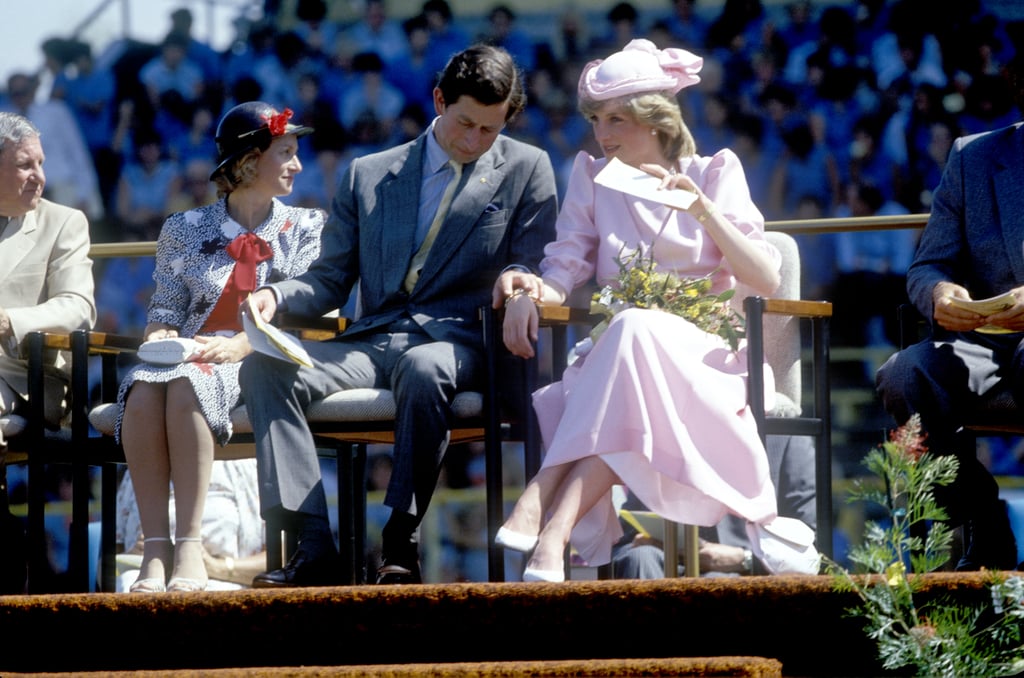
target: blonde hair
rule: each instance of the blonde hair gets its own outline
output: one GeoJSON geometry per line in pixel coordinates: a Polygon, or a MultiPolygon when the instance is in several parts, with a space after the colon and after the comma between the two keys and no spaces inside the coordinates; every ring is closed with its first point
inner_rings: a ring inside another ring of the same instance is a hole
{"type": "Polygon", "coordinates": [[[218,198],[224,197],[239,188],[251,184],[257,174],[257,165],[262,153],[258,148],[252,148],[244,153],[232,163],[217,174],[213,179],[217,189],[218,198]]]}
{"type": "Polygon", "coordinates": [[[606,106],[613,105],[621,106],[637,123],[649,126],[657,132],[658,139],[665,157],[673,161],[696,154],[696,144],[693,136],[683,120],[679,105],[673,96],[665,92],[646,92],[607,100],[597,101],[584,96],[579,97],[578,110],[588,119],[606,106]]]}

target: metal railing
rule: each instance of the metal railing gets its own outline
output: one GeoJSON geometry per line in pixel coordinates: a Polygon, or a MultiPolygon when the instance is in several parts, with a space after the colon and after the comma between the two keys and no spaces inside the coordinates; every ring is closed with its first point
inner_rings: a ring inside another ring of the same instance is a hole
{"type": "MultiPolygon", "coordinates": [[[[765,230],[786,232],[792,235],[888,230],[912,228],[919,229],[924,227],[928,218],[928,214],[910,214],[885,216],[768,221],[765,230]]],[[[90,249],[90,256],[95,259],[114,257],[155,256],[156,241],[139,241],[135,242],[93,243],[90,249]]]]}

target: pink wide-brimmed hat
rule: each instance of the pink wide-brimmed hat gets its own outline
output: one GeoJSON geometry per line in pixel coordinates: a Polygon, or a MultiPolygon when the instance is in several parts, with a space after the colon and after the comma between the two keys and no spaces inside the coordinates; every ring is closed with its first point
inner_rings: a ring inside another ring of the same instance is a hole
{"type": "Polygon", "coordinates": [[[700,82],[699,74],[704,59],[686,50],[678,48],[657,49],[653,42],[646,39],[633,39],[621,50],[602,60],[591,61],[584,68],[579,83],[579,96],[600,101],[637,93],[665,91],[675,94],[682,89],[700,82]]]}

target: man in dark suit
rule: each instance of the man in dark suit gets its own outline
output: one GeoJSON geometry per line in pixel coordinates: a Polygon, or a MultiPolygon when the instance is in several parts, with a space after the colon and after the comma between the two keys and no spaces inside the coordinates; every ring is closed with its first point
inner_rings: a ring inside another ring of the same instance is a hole
{"type": "Polygon", "coordinates": [[[482,336],[477,309],[490,302],[491,287],[501,271],[509,266],[536,267],[545,244],[553,239],[557,205],[554,172],[544,151],[500,135],[507,121],[522,110],[525,99],[521,78],[510,55],[499,48],[477,45],[451,57],[433,93],[436,117],[421,136],[407,144],[354,160],[340,183],[323,236],[321,257],[307,274],[256,292],[253,297],[262,316],[268,321],[279,307],[303,315],[318,315],[345,306],[358,280],[361,316],[338,341],[305,344],[315,366],[304,369],[255,353],[243,362],[240,380],[256,439],[263,516],[276,515],[297,530],[299,547],[284,567],[255,577],[254,587],[331,584],[337,580],[337,555],[328,525],[327,510],[314,444],[303,415],[309,401],[349,387],[391,388],[396,397],[394,468],[384,501],[393,511],[383,530],[382,561],[377,583],[419,583],[417,531],[435,488],[449,436],[454,393],[478,386],[483,375],[482,336]]]}
{"type": "Polygon", "coordinates": [[[936,496],[949,515],[951,525],[964,525],[967,542],[957,570],[1014,569],[1017,565],[1015,540],[993,477],[977,458],[973,438],[962,434],[963,414],[971,403],[1002,382],[1009,383],[1018,403],[1024,403],[1024,249],[1024,127],[1020,124],[956,140],[933,199],[932,211],[907,276],[910,301],[930,323],[932,336],[895,354],[880,368],[876,380],[887,411],[902,425],[915,412],[920,414],[928,449],[935,454],[956,454],[959,461],[958,477],[951,486],[936,488],[936,496]],[[1015,297],[1011,308],[986,317],[957,305],[956,300],[983,299],[1009,292],[1015,297]]]}

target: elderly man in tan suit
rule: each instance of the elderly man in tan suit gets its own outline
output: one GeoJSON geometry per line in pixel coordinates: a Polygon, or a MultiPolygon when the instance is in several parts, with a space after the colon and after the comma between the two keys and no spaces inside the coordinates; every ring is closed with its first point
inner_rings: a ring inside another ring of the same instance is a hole
{"type": "MultiPolygon", "coordinates": [[[[38,131],[30,121],[17,114],[0,112],[0,415],[14,411],[23,406],[27,393],[26,363],[18,358],[18,346],[27,333],[33,331],[69,332],[75,329],[92,327],[96,319],[88,221],[82,212],[56,204],[42,198],[46,180],[43,169],[44,155],[38,131]]],[[[62,370],[63,362],[58,355],[47,369],[45,396],[45,413],[48,424],[58,424],[62,416],[67,380],[62,370]]]]}
{"type": "MultiPolygon", "coordinates": [[[[79,328],[92,327],[96,319],[88,224],[84,213],[41,199],[46,180],[43,170],[44,155],[38,129],[27,119],[14,113],[0,112],[0,417],[25,407],[27,394],[27,364],[18,358],[18,348],[26,333],[33,331],[67,332],[79,328]]],[[[46,366],[45,391],[45,417],[49,425],[58,425],[65,411],[64,401],[68,382],[62,357],[58,355],[46,366]]],[[[0,506],[4,525],[9,526],[6,491],[6,442],[0,428],[0,506]]],[[[0,541],[10,533],[5,529],[0,541]]]]}

